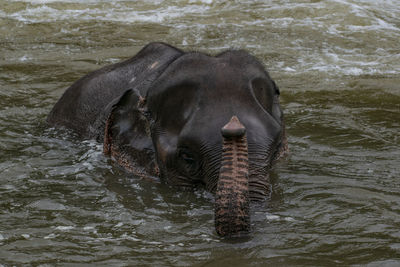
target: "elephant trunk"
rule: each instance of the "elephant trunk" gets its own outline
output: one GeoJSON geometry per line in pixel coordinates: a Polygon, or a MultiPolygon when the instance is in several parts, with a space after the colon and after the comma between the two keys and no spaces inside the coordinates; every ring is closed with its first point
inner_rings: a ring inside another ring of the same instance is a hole
{"type": "Polygon", "coordinates": [[[221,236],[234,237],[246,235],[250,231],[249,199],[248,164],[248,156],[247,139],[245,134],[246,130],[235,115],[233,116],[228,124],[221,129],[223,140],[222,159],[216,193],[215,214],[215,222],[216,232],[221,236]]]}

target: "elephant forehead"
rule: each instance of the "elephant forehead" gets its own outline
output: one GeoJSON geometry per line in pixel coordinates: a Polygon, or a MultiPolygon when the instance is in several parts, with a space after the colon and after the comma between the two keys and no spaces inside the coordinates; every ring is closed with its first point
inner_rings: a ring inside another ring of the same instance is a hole
{"type": "Polygon", "coordinates": [[[161,75],[153,85],[147,96],[148,104],[150,108],[157,116],[164,127],[174,128],[175,130],[180,129],[188,122],[193,115],[203,117],[198,122],[206,121],[222,124],[221,127],[234,115],[238,115],[239,113],[248,112],[256,114],[263,111],[258,105],[251,87],[251,81],[260,77],[264,80],[270,80],[269,76],[259,63],[247,54],[233,51],[216,57],[212,57],[199,53],[188,54],[181,57],[170,65],[166,71],[161,75]]]}
{"type": "Polygon", "coordinates": [[[195,82],[212,87],[213,84],[222,84],[226,82],[230,82],[236,84],[240,81],[248,81],[248,80],[258,76],[265,76],[266,72],[259,62],[250,56],[245,60],[241,58],[232,51],[229,56],[214,57],[199,53],[189,53],[181,57],[172,63],[156,81],[154,93],[165,88],[172,87],[177,84],[195,82]]]}
{"type": "Polygon", "coordinates": [[[231,66],[226,62],[217,62],[217,64],[208,63],[208,65],[196,68],[190,67],[175,72],[170,75],[164,74],[153,86],[147,97],[148,103],[152,110],[157,110],[164,115],[166,110],[179,112],[179,116],[187,118],[194,106],[207,107],[214,109],[222,105],[227,106],[253,105],[255,101],[250,86],[250,81],[255,75],[250,76],[249,74],[240,72],[237,68],[231,66]]]}

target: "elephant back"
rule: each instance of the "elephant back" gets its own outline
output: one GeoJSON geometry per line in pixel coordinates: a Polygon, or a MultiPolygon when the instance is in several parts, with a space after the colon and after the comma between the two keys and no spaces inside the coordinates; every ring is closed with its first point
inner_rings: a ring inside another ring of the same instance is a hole
{"type": "Polygon", "coordinates": [[[109,114],[111,108],[128,89],[135,88],[139,95],[145,95],[150,85],[168,66],[168,65],[184,53],[182,51],[166,44],[162,43],[150,43],[137,53],[134,57],[122,62],[106,66],[100,69],[90,73],[80,79],[70,86],[55,105],[48,116],[47,121],[50,125],[56,126],[61,126],[72,129],[76,132],[83,138],[93,138],[98,140],[102,139],[104,133],[105,121],[109,114]]]}

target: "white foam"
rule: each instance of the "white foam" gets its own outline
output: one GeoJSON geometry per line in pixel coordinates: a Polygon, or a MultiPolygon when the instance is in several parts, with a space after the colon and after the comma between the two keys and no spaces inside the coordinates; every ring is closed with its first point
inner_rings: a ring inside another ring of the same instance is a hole
{"type": "Polygon", "coordinates": [[[141,11],[136,10],[129,6],[124,6],[117,2],[106,2],[105,7],[101,9],[97,7],[93,7],[86,4],[100,2],[102,1],[92,1],[88,2],[84,1],[57,1],[42,0],[38,1],[27,1],[37,5],[35,5],[24,10],[9,14],[3,12],[2,17],[12,18],[22,22],[29,23],[47,22],[79,20],[88,21],[88,20],[109,21],[127,23],[143,22],[144,23],[160,23],[190,14],[195,13],[202,13],[209,9],[209,7],[204,5],[186,5],[182,7],[175,6],[161,7],[157,9],[152,9],[141,11]],[[87,7],[83,9],[56,9],[46,5],[54,2],[73,2],[82,3],[82,7],[87,7]]]}
{"type": "Polygon", "coordinates": [[[124,225],[124,223],[120,222],[119,223],[114,226],[114,227],[118,228],[124,225]]]}
{"type": "Polygon", "coordinates": [[[53,233],[50,234],[44,237],[44,239],[52,239],[58,236],[59,235],[57,235],[53,233]]]}
{"type": "Polygon", "coordinates": [[[214,2],[211,0],[189,0],[189,3],[200,3],[198,2],[206,4],[211,4],[214,2]]]}
{"type": "Polygon", "coordinates": [[[132,236],[127,234],[128,233],[124,233],[121,235],[121,239],[126,240],[134,241],[136,242],[141,241],[141,240],[132,236]]]}
{"type": "Polygon", "coordinates": [[[266,219],[270,221],[279,221],[280,220],[280,216],[276,215],[266,215],[266,219]]]}
{"type": "Polygon", "coordinates": [[[294,68],[290,67],[285,67],[283,70],[287,72],[295,72],[296,70],[294,68]]]}
{"type": "Polygon", "coordinates": [[[75,228],[74,226],[58,226],[54,229],[62,231],[67,231],[71,230],[75,228]]]}
{"type": "Polygon", "coordinates": [[[16,2],[21,2],[35,4],[42,4],[59,3],[94,3],[109,2],[106,0],[11,0],[9,1],[16,2]]]}
{"type": "Polygon", "coordinates": [[[281,221],[294,222],[295,220],[294,218],[290,217],[278,216],[280,215],[267,214],[266,217],[267,220],[270,221],[281,221]]]}
{"type": "MultiPolygon", "coordinates": [[[[400,39],[400,29],[396,19],[400,13],[400,6],[394,1],[386,1],[382,2],[362,0],[353,1],[341,0],[331,0],[315,3],[296,3],[264,4],[257,2],[261,8],[257,10],[251,10],[247,4],[239,5],[233,2],[229,7],[233,14],[243,7],[251,14],[256,12],[258,16],[250,16],[244,15],[237,19],[229,16],[218,22],[219,27],[236,27],[238,31],[226,33],[225,39],[230,41],[215,47],[207,47],[211,50],[238,47],[263,53],[268,44],[258,37],[250,38],[245,35],[247,26],[257,29],[270,29],[274,31],[291,32],[296,35],[303,31],[308,34],[316,32],[315,42],[308,41],[309,35],[304,36],[300,35],[297,40],[288,37],[286,43],[280,47],[276,47],[274,52],[282,54],[289,52],[288,56],[297,57],[299,62],[291,61],[281,65],[276,70],[301,74],[320,72],[331,76],[344,75],[393,74],[400,72],[400,66],[394,62],[400,58],[393,49],[393,44],[387,45],[386,39],[392,42],[396,39],[400,39]],[[383,47],[390,47],[386,50],[381,49],[378,54],[373,54],[371,40],[375,40],[377,48],[380,44],[373,38],[382,39],[383,47]]],[[[211,21],[215,21],[216,8],[211,0],[201,0],[177,1],[167,5],[162,1],[137,2],[92,0],[88,1],[80,0],[22,0],[30,4],[23,10],[6,12],[0,9],[0,16],[12,18],[25,23],[68,21],[109,21],[132,25],[140,23],[153,23],[171,26],[170,35],[176,35],[178,41],[180,37],[183,46],[202,43],[206,37],[209,26],[206,19],[188,23],[187,17],[195,18],[199,16],[204,17],[210,16],[211,21]],[[71,6],[54,3],[77,3],[71,6]],[[193,35],[186,36],[185,32],[189,32],[193,35]]],[[[28,54],[16,59],[22,62],[32,60],[28,54]]],[[[77,30],[64,27],[60,31],[65,34],[77,30]]]]}
{"type": "Polygon", "coordinates": [[[22,237],[26,239],[29,239],[30,237],[30,235],[28,234],[21,234],[22,237]]]}
{"type": "Polygon", "coordinates": [[[32,58],[27,55],[25,55],[19,58],[20,63],[21,62],[25,62],[31,60],[32,58]]]}

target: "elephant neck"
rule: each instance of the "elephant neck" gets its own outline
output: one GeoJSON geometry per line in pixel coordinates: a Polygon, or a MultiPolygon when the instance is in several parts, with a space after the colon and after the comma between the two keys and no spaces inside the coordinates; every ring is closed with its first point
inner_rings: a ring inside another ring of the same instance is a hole
{"type": "Polygon", "coordinates": [[[238,137],[224,137],[223,143],[221,167],[216,192],[215,219],[215,225],[217,233],[222,236],[239,236],[246,235],[249,231],[250,226],[249,205],[248,161],[248,155],[247,140],[245,135],[238,137]]]}

